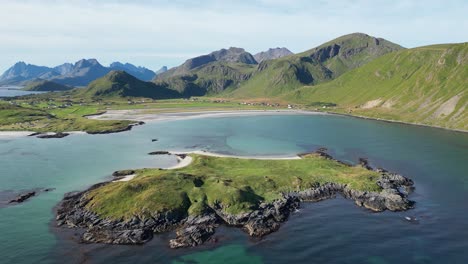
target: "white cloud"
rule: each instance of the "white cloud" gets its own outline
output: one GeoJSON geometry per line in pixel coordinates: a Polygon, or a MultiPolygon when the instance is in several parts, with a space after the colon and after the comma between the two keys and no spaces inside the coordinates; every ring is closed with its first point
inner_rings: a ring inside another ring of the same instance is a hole
{"type": "Polygon", "coordinates": [[[162,0],[130,1],[115,0],[95,1],[77,1],[30,0],[26,1],[0,1],[0,53],[1,57],[0,68],[4,69],[20,59],[35,64],[53,65],[68,61],[75,61],[83,57],[94,57],[105,63],[117,60],[126,60],[156,69],[165,64],[173,66],[182,62],[187,58],[224,47],[239,46],[254,52],[277,46],[285,46],[296,52],[311,48],[335,37],[352,32],[363,32],[388,39],[408,47],[435,43],[467,41],[468,35],[468,20],[466,16],[468,4],[464,1],[405,1],[401,0],[387,1],[355,0],[346,1],[274,0],[239,1],[235,3],[211,0],[198,3],[191,1],[166,1],[162,0]]]}

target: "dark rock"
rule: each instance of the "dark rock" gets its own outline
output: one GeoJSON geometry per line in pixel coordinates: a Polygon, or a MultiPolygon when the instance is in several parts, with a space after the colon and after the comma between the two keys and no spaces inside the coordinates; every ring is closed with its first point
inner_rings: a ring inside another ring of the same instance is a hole
{"type": "Polygon", "coordinates": [[[112,176],[117,177],[121,177],[135,174],[135,171],[133,170],[119,170],[121,171],[117,171],[113,172],[112,176]]]}
{"type": "Polygon", "coordinates": [[[57,132],[59,133],[51,134],[43,134],[37,135],[37,138],[45,139],[56,138],[62,138],[70,135],[69,133],[57,132]]]}
{"type": "Polygon", "coordinates": [[[363,167],[369,170],[373,170],[373,169],[369,164],[369,162],[367,158],[359,158],[359,164],[363,167]]]}
{"type": "Polygon", "coordinates": [[[30,192],[23,194],[20,195],[14,199],[10,200],[9,203],[21,203],[36,195],[36,193],[37,192],[33,191],[31,192],[30,192]]]}
{"type": "Polygon", "coordinates": [[[37,132],[27,135],[31,137],[33,136],[37,136],[43,134],[40,132],[37,132]]]}
{"type": "Polygon", "coordinates": [[[147,242],[152,239],[153,235],[152,231],[148,229],[119,230],[106,229],[102,229],[98,227],[92,227],[87,230],[82,236],[82,243],[93,243],[116,244],[143,244],[147,242]]]}
{"type": "Polygon", "coordinates": [[[243,227],[247,232],[250,236],[261,237],[269,234],[276,231],[280,228],[281,223],[287,220],[291,212],[295,210],[300,207],[299,199],[294,196],[286,196],[282,199],[277,200],[272,203],[268,204],[264,204],[257,210],[251,213],[249,218],[243,227]]]}
{"type": "Polygon", "coordinates": [[[176,232],[177,236],[175,239],[171,239],[169,242],[170,247],[173,248],[190,247],[194,247],[202,244],[210,238],[215,232],[215,228],[210,225],[193,225],[181,229],[176,232]]]}
{"type": "Polygon", "coordinates": [[[168,151],[155,151],[148,153],[148,155],[170,155],[170,152],[168,151]]]}
{"type": "Polygon", "coordinates": [[[87,134],[93,134],[91,135],[102,134],[106,134],[117,133],[121,132],[130,131],[134,125],[128,125],[128,126],[124,128],[112,129],[100,131],[86,131],[87,134]]]}
{"type": "Polygon", "coordinates": [[[153,139],[150,141],[154,142],[158,141],[158,139],[153,139]]]}

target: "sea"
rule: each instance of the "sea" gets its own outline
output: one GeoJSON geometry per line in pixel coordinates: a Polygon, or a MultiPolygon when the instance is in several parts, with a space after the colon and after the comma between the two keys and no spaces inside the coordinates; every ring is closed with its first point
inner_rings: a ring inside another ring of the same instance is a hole
{"type": "Polygon", "coordinates": [[[0,245],[0,263],[260,263],[468,263],[468,134],[440,129],[329,115],[275,115],[215,117],[151,122],[127,132],[104,135],[75,134],[59,139],[40,139],[32,137],[0,136],[0,245]],[[55,227],[54,208],[67,192],[83,190],[93,184],[110,179],[113,171],[132,168],[169,167],[178,163],[174,156],[151,156],[146,153],[157,150],[181,151],[202,150],[223,154],[246,156],[287,156],[314,150],[325,146],[336,159],[355,164],[361,156],[369,159],[371,165],[399,173],[414,180],[416,188],[409,198],[416,202],[415,208],[408,211],[375,213],[357,206],[351,201],[341,197],[316,203],[306,203],[285,222],[278,231],[261,239],[251,238],[241,229],[223,226],[217,229],[216,240],[196,248],[174,250],[168,247],[168,240],[176,235],[172,232],[161,234],[145,245],[135,246],[80,244],[74,230],[55,227]],[[41,192],[23,204],[9,205],[5,201],[13,195],[30,189],[55,188],[48,192],[41,192]],[[406,216],[416,220],[407,221],[406,216]]]}

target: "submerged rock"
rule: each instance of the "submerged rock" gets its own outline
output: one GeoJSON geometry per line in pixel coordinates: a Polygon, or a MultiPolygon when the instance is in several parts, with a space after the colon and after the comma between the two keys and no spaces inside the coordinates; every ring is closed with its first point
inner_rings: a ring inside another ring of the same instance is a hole
{"type": "Polygon", "coordinates": [[[148,153],[148,155],[170,155],[170,152],[168,151],[155,151],[148,153]]]}
{"type": "Polygon", "coordinates": [[[45,139],[56,138],[62,138],[70,135],[69,133],[57,132],[59,133],[49,134],[41,134],[37,135],[37,138],[45,139]]]}
{"type": "Polygon", "coordinates": [[[14,199],[10,200],[9,203],[21,203],[36,195],[36,191],[32,191],[20,195],[14,199]]]}

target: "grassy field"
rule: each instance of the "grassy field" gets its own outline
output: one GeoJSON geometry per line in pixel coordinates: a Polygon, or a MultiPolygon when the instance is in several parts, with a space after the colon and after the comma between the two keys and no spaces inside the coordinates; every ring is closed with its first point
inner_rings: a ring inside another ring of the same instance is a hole
{"type": "Polygon", "coordinates": [[[110,110],[147,109],[149,113],[180,112],[217,111],[251,110],[268,109],[278,109],[260,105],[244,105],[237,102],[221,101],[214,99],[208,99],[186,100],[181,99],[161,100],[154,100],[146,98],[133,98],[130,100],[123,98],[108,99],[104,100],[84,99],[73,99],[76,97],[61,97],[59,93],[37,96],[33,96],[15,99],[10,99],[10,101],[0,101],[0,131],[21,131],[54,132],[74,131],[99,132],[105,131],[120,130],[125,128],[133,122],[129,121],[91,120],[85,116],[104,112],[110,110]]]}
{"type": "Polygon", "coordinates": [[[113,182],[94,190],[87,194],[91,201],[88,205],[89,209],[104,217],[128,219],[134,215],[147,216],[151,213],[172,210],[197,215],[217,203],[221,204],[227,213],[237,214],[255,209],[262,202],[270,202],[280,197],[282,192],[303,190],[322,184],[331,182],[344,184],[348,184],[351,189],[369,191],[379,191],[380,187],[376,183],[379,174],[359,166],[347,166],[335,161],[326,159],[316,154],[309,154],[302,159],[290,160],[262,160],[212,157],[192,154],[193,162],[187,167],[174,170],[144,169],[136,171],[137,176],[129,182],[113,182]]]}

